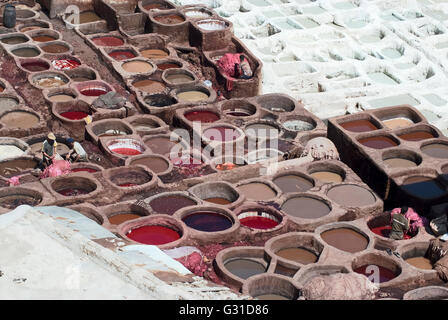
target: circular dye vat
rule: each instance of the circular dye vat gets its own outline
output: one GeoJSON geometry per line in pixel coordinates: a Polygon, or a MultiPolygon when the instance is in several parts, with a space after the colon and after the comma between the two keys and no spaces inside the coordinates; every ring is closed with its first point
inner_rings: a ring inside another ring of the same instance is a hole
{"type": "Polygon", "coordinates": [[[232,227],[233,223],[227,216],[220,214],[216,212],[208,211],[202,212],[196,212],[186,216],[182,219],[185,224],[189,227],[196,230],[206,232],[217,232],[222,231],[228,229],[232,227]]]}
{"type": "Polygon", "coordinates": [[[34,84],[44,88],[56,88],[65,85],[67,82],[68,81],[62,78],[63,77],[55,76],[46,76],[48,77],[43,77],[34,80],[34,84]]]}
{"type": "Polygon", "coordinates": [[[261,210],[256,211],[248,211],[241,213],[238,217],[241,225],[243,225],[252,229],[262,230],[266,230],[274,228],[279,225],[279,221],[274,217],[268,213],[261,210]]]}
{"type": "Polygon", "coordinates": [[[37,49],[33,48],[17,48],[19,49],[12,50],[12,52],[15,56],[22,57],[35,57],[39,55],[40,53],[37,49]]]}
{"type": "Polygon", "coordinates": [[[160,63],[162,64],[157,64],[157,68],[160,70],[164,71],[165,70],[172,69],[176,69],[181,67],[180,65],[173,63],[160,63]]]}
{"type": "Polygon", "coordinates": [[[199,9],[197,10],[189,10],[185,12],[185,16],[189,17],[190,18],[196,19],[201,18],[207,18],[211,16],[212,14],[208,12],[202,11],[199,9]]]}
{"type": "Polygon", "coordinates": [[[136,214],[128,213],[119,213],[121,214],[116,214],[108,218],[109,222],[113,225],[119,225],[127,221],[133,220],[139,218],[143,217],[141,216],[136,214]]]}
{"type": "Polygon", "coordinates": [[[75,97],[70,95],[64,94],[56,94],[49,97],[48,97],[51,102],[66,102],[75,100],[75,97]]]}
{"type": "Polygon", "coordinates": [[[304,264],[304,265],[314,263],[318,260],[318,256],[316,254],[309,250],[302,248],[285,248],[287,249],[282,249],[276,252],[275,254],[280,257],[297,263],[304,264]]]}
{"type": "Polygon", "coordinates": [[[102,20],[95,12],[96,11],[84,11],[79,14],[79,23],[82,24],[94,22],[102,20]]]}
{"type": "Polygon", "coordinates": [[[45,35],[39,35],[41,36],[36,36],[32,37],[32,40],[38,42],[46,42],[53,41],[57,40],[57,38],[45,35]]]}
{"type": "Polygon", "coordinates": [[[185,21],[185,20],[186,19],[181,16],[173,14],[169,15],[163,15],[155,17],[153,18],[160,23],[170,25],[177,24],[181,23],[185,21]]]}
{"type": "Polygon", "coordinates": [[[60,44],[50,44],[46,45],[41,47],[41,48],[44,52],[49,53],[56,54],[68,52],[70,49],[68,46],[60,44]]]}
{"type": "Polygon", "coordinates": [[[163,158],[159,158],[154,156],[155,157],[151,157],[143,158],[132,161],[132,165],[141,165],[145,166],[152,171],[157,174],[163,172],[164,172],[169,169],[169,163],[165,160],[163,158]]]}
{"type": "Polygon", "coordinates": [[[203,135],[203,137],[207,138],[208,140],[215,141],[219,141],[224,142],[229,141],[233,141],[240,137],[240,133],[235,129],[234,129],[230,127],[220,126],[218,127],[214,127],[204,130],[203,135]]]}
{"type": "Polygon", "coordinates": [[[128,61],[130,62],[126,62],[121,65],[122,69],[130,73],[145,73],[150,72],[153,70],[153,66],[149,63],[144,61],[128,61]]]}
{"type": "Polygon", "coordinates": [[[247,199],[259,201],[275,198],[278,194],[273,189],[266,184],[257,182],[252,182],[254,183],[251,183],[239,186],[238,189],[241,193],[245,195],[247,199]]]}
{"type": "Polygon", "coordinates": [[[275,138],[279,136],[279,129],[274,126],[267,124],[260,123],[256,123],[254,124],[248,125],[245,130],[247,134],[249,134],[256,137],[269,138],[275,138]]]}
{"type": "Polygon", "coordinates": [[[281,191],[285,193],[300,192],[304,192],[314,187],[314,184],[310,181],[309,180],[297,175],[286,175],[275,178],[273,181],[281,190],[281,191]]]}
{"type": "Polygon", "coordinates": [[[145,145],[149,147],[154,154],[166,154],[170,153],[174,146],[176,146],[179,142],[174,140],[173,142],[170,138],[171,137],[154,137],[147,140],[145,140],[145,145]]]}
{"type": "Polygon", "coordinates": [[[8,195],[0,198],[0,207],[1,207],[12,210],[22,205],[36,206],[37,205],[41,202],[41,199],[37,199],[33,196],[21,195],[8,195]]]}
{"type": "Polygon", "coordinates": [[[52,63],[53,67],[57,70],[71,70],[76,68],[80,66],[81,64],[81,63],[75,60],[71,59],[55,59],[57,60],[53,60],[52,63]]]}
{"type": "MultiPolygon", "coordinates": [[[[144,102],[153,107],[164,107],[172,105],[178,103],[175,99],[168,95],[164,94],[153,94],[144,98],[144,102]]],[[[150,90],[159,91],[164,90],[165,86],[165,85],[159,82],[155,82],[157,83],[151,84],[151,88],[144,90],[150,90]]]]}
{"type": "MultiPolygon", "coordinates": [[[[371,231],[376,234],[383,237],[389,238],[390,233],[392,229],[393,228],[389,225],[384,225],[386,226],[382,226],[371,228],[370,229],[371,231]]],[[[412,238],[412,237],[406,234],[403,236],[403,240],[407,240],[412,238]]]]}
{"type": "Polygon", "coordinates": [[[330,189],[327,194],[328,197],[337,203],[343,206],[356,207],[371,205],[375,203],[376,199],[374,195],[368,190],[362,187],[355,185],[339,185],[330,189]]]}
{"type": "Polygon", "coordinates": [[[390,129],[396,129],[408,127],[414,124],[414,123],[411,119],[400,117],[396,118],[383,120],[382,121],[385,126],[390,129]]]}
{"type": "Polygon", "coordinates": [[[357,268],[353,270],[355,272],[366,276],[367,277],[372,277],[371,281],[374,282],[375,280],[372,276],[372,272],[371,268],[373,267],[378,268],[379,274],[379,279],[376,279],[381,283],[387,282],[397,277],[397,274],[393,271],[384,267],[378,265],[372,264],[368,264],[357,268]]]}
{"type": "Polygon", "coordinates": [[[12,36],[14,37],[9,37],[1,39],[0,41],[5,44],[12,45],[24,43],[28,42],[28,38],[20,36],[12,36]]]}
{"type": "Polygon", "coordinates": [[[167,4],[163,3],[152,3],[143,6],[144,9],[149,11],[150,10],[156,9],[163,10],[170,9],[167,4]]]}
{"type": "Polygon", "coordinates": [[[361,234],[349,228],[339,228],[326,231],[321,234],[321,238],[328,244],[340,250],[351,253],[354,253],[362,251],[366,249],[369,243],[368,239],[361,234]]]}
{"type": "Polygon", "coordinates": [[[19,102],[16,99],[8,97],[0,97],[0,108],[5,109],[7,109],[15,106],[18,105],[19,102]]]}
{"type": "Polygon", "coordinates": [[[110,36],[106,36],[102,37],[98,37],[91,40],[98,46],[110,46],[108,47],[122,46],[124,43],[123,39],[122,39],[118,37],[110,36]]]}
{"type": "MultiPolygon", "coordinates": [[[[153,80],[141,80],[133,83],[132,85],[139,90],[149,93],[154,93],[163,92],[166,88],[165,84],[159,81],[153,80]]],[[[162,103],[158,105],[157,104],[153,106],[164,106],[171,105],[171,99],[169,99],[169,104],[163,103],[162,103]]],[[[146,98],[145,101],[146,103],[146,98]]]]}
{"type": "Polygon", "coordinates": [[[207,198],[202,200],[204,201],[220,205],[225,205],[230,204],[233,202],[225,198],[219,197],[210,197],[212,198],[207,198]]]}
{"type": "Polygon", "coordinates": [[[144,57],[148,59],[162,59],[168,57],[169,55],[166,51],[158,49],[147,49],[143,50],[140,50],[140,54],[144,57]]]}
{"type": "Polygon", "coordinates": [[[229,272],[238,277],[245,280],[252,276],[259,274],[265,273],[266,267],[262,264],[256,261],[248,259],[241,258],[237,258],[224,262],[224,266],[229,272]]]}
{"type": "Polygon", "coordinates": [[[448,158],[448,144],[437,143],[433,143],[433,144],[426,145],[422,147],[421,146],[421,151],[427,155],[431,157],[444,159],[448,158]]]}
{"type": "Polygon", "coordinates": [[[50,67],[48,63],[41,61],[34,61],[32,62],[23,62],[21,63],[21,67],[28,71],[33,72],[44,71],[49,69],[50,67]]]}
{"type": "Polygon", "coordinates": [[[160,245],[173,242],[181,238],[180,237],[179,233],[172,229],[164,226],[152,225],[150,226],[144,226],[133,229],[126,234],[127,237],[137,242],[150,245],[160,245]]]}
{"type": "Polygon", "coordinates": [[[207,100],[209,97],[209,95],[201,91],[197,91],[193,90],[194,91],[189,91],[178,93],[177,96],[180,101],[187,102],[197,102],[207,100]]]}
{"type": "Polygon", "coordinates": [[[127,50],[117,50],[109,53],[109,56],[118,61],[121,61],[131,59],[136,57],[136,56],[133,51],[127,50]]]}
{"type": "Polygon", "coordinates": [[[89,96],[94,97],[100,96],[109,92],[109,90],[105,88],[101,87],[95,87],[91,86],[93,87],[88,87],[80,90],[80,93],[85,96],[89,96]]]}
{"type": "Polygon", "coordinates": [[[39,123],[39,117],[31,113],[24,111],[11,111],[13,112],[9,112],[1,117],[0,120],[7,128],[15,128],[28,129],[33,127],[39,123]]]}
{"type": "Polygon", "coordinates": [[[13,159],[15,160],[3,161],[5,162],[0,162],[0,176],[6,177],[9,178],[13,176],[17,175],[24,171],[29,170],[36,168],[37,164],[37,162],[33,160],[29,159],[13,159]]]}
{"type": "Polygon", "coordinates": [[[170,74],[165,77],[167,82],[177,85],[179,84],[183,84],[187,83],[192,82],[195,80],[194,77],[184,73],[180,73],[176,74],[170,74]]]}
{"type": "Polygon", "coordinates": [[[282,204],[281,210],[290,216],[305,219],[315,219],[323,217],[327,215],[331,212],[331,208],[324,202],[320,200],[314,198],[302,196],[299,196],[288,199],[288,200],[282,204]]]}
{"type": "Polygon", "coordinates": [[[143,153],[144,149],[139,145],[131,140],[121,140],[116,142],[115,142],[108,146],[108,149],[113,152],[118,154],[127,156],[138,155],[142,153],[143,153]]]}
{"type": "Polygon", "coordinates": [[[193,206],[197,204],[197,202],[187,197],[179,195],[169,195],[165,196],[162,196],[152,200],[149,204],[154,211],[159,214],[165,214],[172,215],[176,212],[181,209],[189,206],[193,206]]]}
{"type": "Polygon", "coordinates": [[[19,30],[21,32],[25,32],[33,30],[42,29],[48,28],[48,26],[44,26],[44,25],[39,26],[35,25],[37,26],[32,26],[24,27],[19,30]]]}
{"type": "Polygon", "coordinates": [[[67,188],[65,189],[57,190],[58,193],[64,196],[71,197],[75,196],[86,195],[90,193],[91,192],[87,190],[82,188],[67,188]]]}
{"type": "Polygon", "coordinates": [[[315,127],[315,125],[309,122],[300,120],[291,120],[283,122],[283,126],[287,129],[293,131],[309,131],[314,129],[315,127]]]}
{"type": "Polygon", "coordinates": [[[417,131],[413,132],[397,136],[401,139],[408,141],[420,141],[428,139],[435,138],[435,136],[429,132],[423,131],[417,131]]]}
{"type": "Polygon", "coordinates": [[[123,188],[126,187],[126,188],[129,187],[134,187],[139,185],[140,184],[130,183],[125,183],[123,184],[118,184],[118,186],[123,188]]]}
{"type": "Polygon", "coordinates": [[[423,199],[431,199],[436,198],[442,196],[447,193],[444,186],[438,181],[432,178],[420,176],[414,176],[407,179],[403,182],[402,188],[410,194],[416,197],[423,199]]]}
{"type": "Polygon", "coordinates": [[[340,174],[334,172],[328,171],[317,171],[310,174],[312,177],[323,182],[332,183],[338,183],[343,182],[344,179],[343,178],[340,174]]]}
{"type": "Polygon", "coordinates": [[[202,123],[211,123],[219,120],[221,118],[216,113],[209,111],[192,111],[184,114],[185,118],[190,121],[198,121],[202,123]]]}
{"type": "Polygon", "coordinates": [[[367,132],[379,129],[375,124],[368,120],[357,120],[355,121],[351,121],[339,124],[343,127],[343,128],[349,131],[354,132],[367,132]]]}
{"type": "Polygon", "coordinates": [[[392,168],[408,168],[417,167],[418,165],[414,162],[410,160],[402,158],[388,158],[390,159],[383,160],[383,162],[387,167],[392,168]]]}
{"type": "Polygon", "coordinates": [[[223,30],[228,27],[224,21],[209,19],[205,19],[207,20],[198,21],[198,26],[201,30],[208,31],[212,31],[223,30]]]}
{"type": "Polygon", "coordinates": [[[66,112],[60,113],[61,116],[67,119],[72,120],[81,120],[89,116],[89,114],[85,112],[79,111],[70,111],[66,112]]]}
{"type": "Polygon", "coordinates": [[[74,168],[70,170],[73,172],[86,172],[93,173],[98,172],[98,170],[90,168],[74,168]]]}
{"type": "Polygon", "coordinates": [[[384,136],[379,136],[375,137],[371,137],[357,140],[361,143],[361,144],[370,148],[378,149],[382,149],[391,147],[399,145],[395,142],[395,141],[388,137],[384,136]]]}
{"type": "Polygon", "coordinates": [[[433,268],[433,266],[431,262],[428,258],[422,257],[415,257],[411,258],[405,259],[406,262],[419,269],[428,270],[432,270],[433,268]]]}

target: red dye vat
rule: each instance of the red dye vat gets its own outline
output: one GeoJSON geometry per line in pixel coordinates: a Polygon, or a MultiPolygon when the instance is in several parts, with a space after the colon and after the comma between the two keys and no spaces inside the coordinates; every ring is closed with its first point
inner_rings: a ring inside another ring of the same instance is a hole
{"type": "Polygon", "coordinates": [[[61,190],[60,190],[57,192],[64,196],[72,196],[85,195],[89,193],[87,190],[78,188],[69,188],[61,190]]]}
{"type": "Polygon", "coordinates": [[[81,94],[87,96],[99,96],[107,93],[108,92],[106,89],[102,88],[88,88],[80,90],[81,94]]]}
{"type": "Polygon", "coordinates": [[[133,155],[138,155],[142,153],[139,150],[130,148],[114,148],[116,149],[111,149],[111,151],[122,155],[132,156],[133,155]]]}
{"type": "Polygon", "coordinates": [[[61,59],[59,60],[53,60],[52,63],[53,67],[58,70],[69,70],[77,68],[80,64],[78,61],[74,60],[65,59],[61,59]]]}
{"type": "Polygon", "coordinates": [[[204,123],[211,123],[216,121],[219,120],[219,116],[216,114],[212,112],[208,111],[193,111],[185,114],[184,115],[187,120],[192,121],[198,121],[204,123]]]}
{"type": "Polygon", "coordinates": [[[126,235],[131,239],[137,242],[150,245],[160,245],[172,242],[178,240],[181,236],[175,231],[167,227],[153,225],[155,226],[144,226],[137,228],[133,229],[126,235]]]}
{"type": "Polygon", "coordinates": [[[96,45],[101,46],[120,46],[124,44],[124,41],[121,39],[117,37],[107,36],[103,37],[99,37],[92,40],[96,45]]]}
{"type": "Polygon", "coordinates": [[[257,216],[250,216],[244,218],[240,220],[240,223],[245,226],[254,229],[261,229],[265,230],[267,229],[271,229],[277,226],[278,222],[269,218],[257,216]]]}
{"type": "Polygon", "coordinates": [[[72,172],[85,172],[94,173],[98,171],[98,170],[90,168],[74,168],[76,169],[71,169],[72,172]]]}
{"type": "MultiPolygon", "coordinates": [[[[392,227],[388,225],[386,226],[382,226],[374,228],[371,229],[372,232],[378,235],[388,238],[392,229],[392,227]]],[[[411,236],[405,234],[403,238],[406,240],[411,239],[411,236]]]]}
{"type": "Polygon", "coordinates": [[[126,50],[122,50],[118,51],[114,51],[108,54],[110,56],[116,60],[119,61],[135,58],[137,56],[131,51],[126,50]]]}
{"type": "Polygon", "coordinates": [[[393,279],[397,276],[397,274],[391,270],[384,267],[372,264],[368,264],[362,266],[355,269],[354,268],[354,272],[362,274],[368,277],[371,282],[375,282],[375,280],[377,280],[381,283],[387,282],[393,279]],[[379,279],[375,279],[375,269],[372,273],[372,267],[378,270],[379,272],[379,279]],[[369,271],[368,273],[366,269],[370,266],[369,271]]]}
{"type": "Polygon", "coordinates": [[[70,120],[81,120],[88,116],[88,113],[83,112],[79,111],[72,111],[68,112],[64,112],[60,114],[61,116],[70,120]]]}
{"type": "Polygon", "coordinates": [[[139,184],[130,183],[126,183],[124,184],[120,184],[117,186],[122,187],[131,187],[136,186],[139,184]]]}
{"type": "Polygon", "coordinates": [[[47,70],[49,69],[49,65],[47,63],[38,61],[36,62],[25,62],[21,64],[22,67],[27,70],[31,72],[35,72],[47,70]]]}

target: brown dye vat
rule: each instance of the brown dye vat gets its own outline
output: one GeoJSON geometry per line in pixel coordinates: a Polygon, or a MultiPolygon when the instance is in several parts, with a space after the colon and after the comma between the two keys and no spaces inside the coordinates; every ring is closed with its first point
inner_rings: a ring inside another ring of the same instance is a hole
{"type": "Polygon", "coordinates": [[[33,127],[39,123],[39,118],[35,115],[31,113],[23,111],[13,111],[6,114],[0,118],[0,121],[8,128],[15,128],[28,129],[33,127]]]}
{"type": "Polygon", "coordinates": [[[143,158],[136,160],[135,160],[131,163],[134,165],[141,165],[145,166],[155,173],[157,174],[164,171],[168,170],[169,166],[169,165],[165,160],[161,158],[152,157],[150,158],[143,158]]]}
{"type": "Polygon", "coordinates": [[[158,69],[162,70],[162,71],[170,69],[180,68],[180,66],[174,63],[162,63],[157,65],[158,69]]]}
{"type": "Polygon", "coordinates": [[[165,154],[170,153],[172,149],[178,142],[176,141],[171,141],[169,137],[154,137],[154,138],[146,140],[145,145],[149,147],[153,153],[158,154],[165,154]]]}
{"type": "Polygon", "coordinates": [[[436,158],[441,158],[445,159],[448,158],[448,144],[434,143],[432,144],[426,145],[421,148],[422,152],[429,156],[436,158]]]}
{"type": "Polygon", "coordinates": [[[24,43],[28,41],[28,39],[24,37],[18,36],[14,37],[10,37],[6,38],[0,40],[1,42],[7,44],[12,45],[24,43]]]}
{"type": "Polygon", "coordinates": [[[300,192],[304,192],[314,187],[314,184],[308,180],[302,177],[295,175],[286,175],[274,179],[273,182],[285,193],[300,192]]]}
{"type": "Polygon", "coordinates": [[[396,129],[408,127],[414,124],[414,123],[411,119],[405,118],[394,118],[392,119],[384,120],[382,121],[385,126],[390,129],[396,129]]]}
{"type": "Polygon", "coordinates": [[[71,77],[72,81],[77,82],[81,82],[90,81],[94,79],[83,77],[72,77],[72,79],[71,77]]]}
{"type": "Polygon", "coordinates": [[[362,251],[366,249],[368,245],[368,239],[361,234],[351,229],[347,228],[338,228],[323,232],[321,235],[322,239],[328,244],[341,250],[347,252],[354,253],[362,251]]]}
{"type": "Polygon", "coordinates": [[[42,78],[34,81],[35,84],[45,88],[53,88],[62,86],[66,84],[66,82],[56,77],[49,77],[45,78],[42,78]]]}
{"type": "MultiPolygon", "coordinates": [[[[127,72],[132,73],[145,73],[149,72],[153,70],[153,66],[149,63],[142,61],[131,61],[122,64],[122,68],[127,72]]],[[[143,81],[147,81],[149,80],[145,80],[143,81]]]]}
{"type": "Polygon", "coordinates": [[[206,100],[210,97],[209,96],[203,92],[199,91],[185,91],[187,92],[182,92],[177,94],[177,96],[179,99],[179,100],[187,102],[196,102],[206,100]]]}
{"type": "Polygon", "coordinates": [[[71,96],[72,95],[62,94],[57,94],[50,96],[49,99],[52,102],[66,102],[75,100],[75,97],[71,96]]]}
{"type": "Polygon", "coordinates": [[[229,272],[238,277],[245,280],[252,276],[259,274],[265,273],[266,267],[262,264],[256,261],[248,259],[240,258],[235,258],[237,259],[232,259],[226,262],[225,262],[224,266],[229,272]]]}
{"type": "Polygon", "coordinates": [[[161,196],[157,198],[152,200],[149,204],[154,211],[159,214],[164,214],[173,215],[177,211],[185,207],[192,206],[198,204],[193,200],[184,196],[180,195],[168,195],[166,196],[161,196]]]}
{"type": "Polygon", "coordinates": [[[317,171],[310,174],[313,178],[314,178],[321,181],[331,183],[336,182],[334,183],[339,183],[343,181],[343,177],[340,175],[336,173],[329,171],[317,171]]]}
{"type": "Polygon", "coordinates": [[[417,167],[417,164],[414,162],[413,161],[401,158],[391,158],[389,159],[383,160],[383,162],[387,167],[392,168],[408,168],[417,167]]]}
{"type": "Polygon", "coordinates": [[[165,24],[171,25],[172,24],[178,24],[183,22],[186,20],[181,16],[173,14],[169,15],[165,15],[154,17],[154,19],[160,23],[165,24]]]}
{"type": "Polygon", "coordinates": [[[388,137],[382,136],[377,136],[375,137],[371,137],[358,140],[361,144],[370,148],[378,149],[382,149],[391,147],[399,145],[395,142],[395,141],[388,137]]]}
{"type": "Polygon", "coordinates": [[[27,170],[33,169],[37,166],[37,162],[33,160],[29,159],[16,159],[18,160],[13,160],[2,162],[0,162],[0,176],[3,176],[9,178],[27,170]]]}
{"type": "Polygon", "coordinates": [[[21,32],[25,32],[29,31],[34,30],[45,28],[46,28],[48,27],[40,26],[28,26],[30,27],[25,27],[20,29],[19,31],[21,32]]]}
{"type": "Polygon", "coordinates": [[[48,63],[41,61],[36,61],[34,62],[23,62],[21,63],[21,67],[28,71],[32,72],[36,72],[48,70],[50,67],[48,63]]]}
{"type": "Polygon", "coordinates": [[[293,217],[305,219],[315,219],[323,217],[327,215],[331,212],[331,208],[324,202],[320,200],[309,197],[303,196],[299,196],[288,199],[282,206],[281,210],[293,217]]]}
{"type": "Polygon", "coordinates": [[[47,42],[56,40],[56,38],[49,36],[43,35],[41,36],[36,36],[32,37],[32,40],[38,42],[47,42]]]}
{"type": "Polygon", "coordinates": [[[36,198],[32,196],[22,195],[6,195],[8,196],[1,197],[0,200],[0,207],[1,207],[12,210],[16,208],[21,205],[25,205],[34,206],[38,205],[41,201],[40,199],[36,199],[36,198]]]}
{"type": "Polygon", "coordinates": [[[258,200],[262,201],[263,200],[275,198],[277,194],[272,188],[267,185],[263,183],[259,183],[255,182],[254,183],[250,183],[245,185],[238,186],[238,190],[246,196],[246,198],[253,200],[258,200]]]}
{"type": "Polygon", "coordinates": [[[141,216],[136,214],[128,213],[122,213],[118,214],[115,214],[112,216],[108,218],[109,222],[113,225],[118,225],[127,221],[132,220],[143,217],[141,216]]]}
{"type": "Polygon", "coordinates": [[[204,201],[220,205],[225,205],[230,204],[233,202],[225,198],[217,197],[212,197],[214,198],[210,198],[204,199],[204,201]]]}
{"type": "Polygon", "coordinates": [[[153,4],[148,4],[143,6],[144,9],[149,11],[150,10],[157,9],[161,10],[165,10],[170,9],[166,4],[162,3],[151,3],[153,4]]]}
{"type": "Polygon", "coordinates": [[[411,258],[405,259],[406,262],[412,265],[417,268],[427,270],[432,270],[433,268],[433,266],[428,258],[422,257],[415,257],[411,258]]]}
{"type": "Polygon", "coordinates": [[[344,206],[358,207],[363,206],[370,205],[374,204],[376,200],[374,195],[368,190],[362,187],[355,185],[339,185],[330,189],[327,194],[328,197],[337,203],[344,206]]]}
{"type": "Polygon", "coordinates": [[[435,138],[434,135],[429,132],[421,131],[415,131],[417,132],[413,132],[397,136],[400,138],[407,141],[419,141],[428,139],[435,138]]]}
{"type": "Polygon", "coordinates": [[[38,50],[33,48],[19,48],[12,51],[13,54],[20,57],[35,57],[39,55],[40,54],[38,50]]]}
{"type": "Polygon", "coordinates": [[[146,50],[141,50],[140,53],[142,56],[148,59],[161,59],[165,58],[169,56],[169,54],[163,50],[157,49],[144,49],[146,50]]]}
{"type": "Polygon", "coordinates": [[[166,77],[166,80],[171,83],[176,84],[181,84],[190,82],[194,81],[194,78],[186,74],[171,74],[166,77]]]}
{"type": "Polygon", "coordinates": [[[49,53],[62,53],[66,52],[70,50],[68,46],[65,46],[61,44],[48,44],[50,45],[42,46],[41,48],[44,52],[49,53]]]}
{"type": "Polygon", "coordinates": [[[356,121],[351,121],[344,123],[340,124],[343,128],[349,131],[354,132],[366,132],[375,130],[379,129],[373,123],[368,120],[354,120],[356,121]]]}
{"type": "Polygon", "coordinates": [[[133,83],[132,85],[138,89],[145,92],[150,93],[155,93],[165,91],[163,90],[167,87],[162,82],[153,80],[141,80],[133,83]]]}
{"type": "Polygon", "coordinates": [[[276,252],[275,254],[280,257],[285,259],[288,260],[295,261],[293,262],[304,264],[304,265],[314,263],[318,260],[318,256],[314,253],[306,249],[302,248],[285,248],[287,249],[282,249],[276,252]]]}
{"type": "Polygon", "coordinates": [[[94,22],[102,20],[94,11],[84,11],[86,12],[81,12],[79,16],[79,23],[82,24],[94,22]]]}

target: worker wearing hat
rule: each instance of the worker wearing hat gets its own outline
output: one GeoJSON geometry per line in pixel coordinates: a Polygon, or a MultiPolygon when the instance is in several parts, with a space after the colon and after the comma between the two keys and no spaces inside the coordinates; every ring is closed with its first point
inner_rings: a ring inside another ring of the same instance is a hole
{"type": "Polygon", "coordinates": [[[42,150],[42,160],[39,165],[40,168],[43,169],[52,164],[52,162],[54,158],[57,153],[56,149],[57,145],[56,139],[55,135],[51,132],[47,135],[47,139],[43,142],[42,150]]]}
{"type": "Polygon", "coordinates": [[[70,137],[67,140],[67,144],[70,149],[67,155],[66,156],[66,160],[71,161],[69,162],[87,161],[88,159],[86,151],[83,148],[79,142],[74,141],[74,139],[70,137]]]}

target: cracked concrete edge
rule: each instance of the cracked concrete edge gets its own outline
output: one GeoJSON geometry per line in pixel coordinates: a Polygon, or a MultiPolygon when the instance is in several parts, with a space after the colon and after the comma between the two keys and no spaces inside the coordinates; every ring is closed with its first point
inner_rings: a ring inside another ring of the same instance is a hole
{"type": "Polygon", "coordinates": [[[210,287],[208,281],[200,277],[193,277],[194,281],[190,283],[178,282],[168,284],[158,278],[151,272],[139,267],[134,266],[118,256],[115,252],[100,245],[80,234],[61,225],[52,218],[44,215],[36,209],[28,207],[25,214],[19,218],[33,223],[39,230],[69,249],[79,256],[87,258],[111,273],[149,294],[164,300],[221,300],[225,299],[234,300],[239,300],[250,299],[250,297],[240,295],[229,288],[222,286],[215,285],[210,287]]]}

